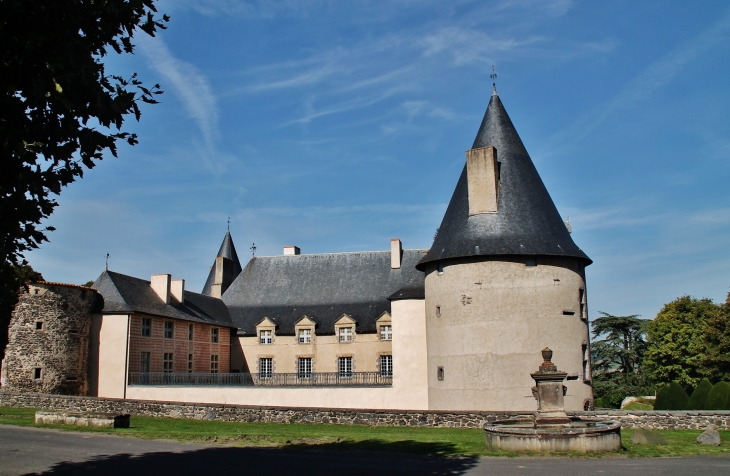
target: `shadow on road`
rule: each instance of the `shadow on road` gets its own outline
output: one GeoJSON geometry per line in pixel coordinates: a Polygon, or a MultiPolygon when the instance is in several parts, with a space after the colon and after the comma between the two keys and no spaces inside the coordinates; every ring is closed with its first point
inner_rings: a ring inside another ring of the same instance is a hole
{"type": "Polygon", "coordinates": [[[276,475],[287,474],[312,475],[331,474],[388,476],[393,475],[459,475],[474,467],[479,462],[476,457],[444,457],[431,455],[454,450],[450,444],[404,441],[385,443],[376,439],[357,443],[357,450],[345,442],[305,447],[301,446],[289,446],[281,448],[191,447],[189,451],[179,452],[159,452],[136,455],[122,453],[108,456],[97,456],[82,462],[64,462],[55,464],[51,469],[40,474],[51,475],[103,474],[107,476],[119,475],[132,476],[169,474],[205,476],[212,473],[219,474],[224,471],[234,474],[276,475]]]}

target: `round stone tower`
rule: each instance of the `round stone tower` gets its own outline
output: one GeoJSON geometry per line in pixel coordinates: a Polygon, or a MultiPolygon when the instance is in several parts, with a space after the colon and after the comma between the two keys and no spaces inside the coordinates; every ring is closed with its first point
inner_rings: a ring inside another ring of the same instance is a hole
{"type": "Polygon", "coordinates": [[[535,410],[535,401],[530,391],[532,383],[528,372],[541,362],[535,360],[536,350],[548,347],[554,350],[554,362],[568,373],[565,407],[570,412],[592,406],[592,394],[586,297],[585,267],[592,262],[574,243],[508,115],[495,91],[491,99],[472,148],[466,152],[466,163],[433,244],[417,267],[426,273],[425,283],[429,395],[429,409],[441,410],[535,410]]]}
{"type": "Polygon", "coordinates": [[[12,314],[9,329],[9,340],[3,364],[5,377],[4,388],[11,391],[74,395],[85,395],[87,391],[89,340],[92,313],[100,311],[101,296],[93,289],[69,284],[40,282],[29,285],[28,291],[23,290],[12,314]]]}

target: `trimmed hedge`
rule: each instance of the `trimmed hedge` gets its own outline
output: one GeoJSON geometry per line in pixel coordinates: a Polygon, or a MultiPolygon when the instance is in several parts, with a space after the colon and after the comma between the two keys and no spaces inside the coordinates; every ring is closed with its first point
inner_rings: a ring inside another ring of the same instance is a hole
{"type": "Polygon", "coordinates": [[[713,388],[713,386],[708,379],[703,379],[693,392],[688,402],[686,409],[689,410],[704,410],[707,398],[709,394],[713,388]]]}
{"type": "Polygon", "coordinates": [[[671,382],[668,386],[664,386],[659,389],[654,407],[655,410],[685,410],[689,401],[689,397],[682,387],[677,382],[671,382]]]}
{"type": "Polygon", "coordinates": [[[729,409],[728,405],[730,402],[730,383],[722,381],[714,385],[707,397],[704,410],[722,410],[729,409]]]}

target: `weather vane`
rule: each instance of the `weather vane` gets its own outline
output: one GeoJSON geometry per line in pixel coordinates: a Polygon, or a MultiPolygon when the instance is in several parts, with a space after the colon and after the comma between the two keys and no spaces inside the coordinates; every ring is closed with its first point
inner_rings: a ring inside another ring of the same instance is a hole
{"type": "Polygon", "coordinates": [[[230,215],[228,218],[228,231],[230,231],[230,215]]]}
{"type": "Polygon", "coordinates": [[[497,74],[496,72],[497,70],[495,65],[492,65],[492,74],[491,72],[490,77],[493,81],[493,94],[496,94],[496,82],[497,74]]]}
{"type": "Polygon", "coordinates": [[[108,270],[108,260],[110,256],[110,255],[108,252],[106,255],[106,262],[105,269],[108,270]]]}
{"type": "Polygon", "coordinates": [[[255,252],[257,248],[255,244],[256,243],[252,243],[252,247],[251,245],[250,249],[252,252],[252,257],[256,256],[255,255],[255,252]]]}

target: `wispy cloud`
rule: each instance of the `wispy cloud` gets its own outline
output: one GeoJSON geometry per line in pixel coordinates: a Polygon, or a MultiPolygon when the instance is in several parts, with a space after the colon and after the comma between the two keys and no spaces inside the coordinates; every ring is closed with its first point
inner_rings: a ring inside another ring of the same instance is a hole
{"type": "Polygon", "coordinates": [[[147,58],[149,65],[166,78],[172,86],[190,117],[195,121],[202,135],[203,144],[196,147],[198,153],[210,169],[216,170],[214,158],[218,155],[216,148],[216,144],[218,137],[218,111],[216,98],[206,77],[193,65],[174,57],[165,44],[160,38],[149,38],[142,35],[139,40],[139,45],[141,50],[147,58]]]}
{"type": "Polygon", "coordinates": [[[547,150],[551,150],[555,153],[563,152],[563,148],[554,147],[555,144],[575,143],[596,131],[607,118],[618,111],[635,105],[645,100],[658,89],[669,83],[693,60],[719,43],[730,41],[730,10],[713,25],[695,37],[669,52],[649,65],[639,74],[625,85],[615,96],[598,108],[583,115],[570,126],[553,137],[547,150]]]}

